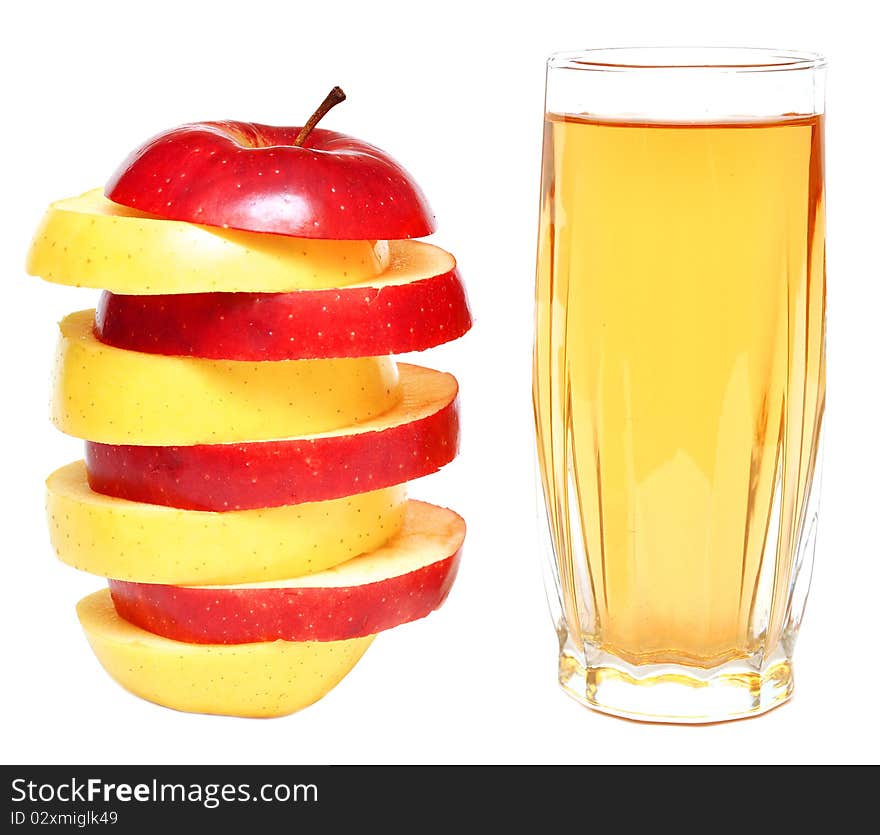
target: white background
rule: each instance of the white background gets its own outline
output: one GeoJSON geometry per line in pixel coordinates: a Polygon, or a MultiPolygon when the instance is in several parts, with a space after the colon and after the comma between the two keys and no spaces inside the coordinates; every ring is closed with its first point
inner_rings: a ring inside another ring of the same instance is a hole
{"type": "Polygon", "coordinates": [[[5,12],[2,37],[2,267],[6,304],[2,329],[4,466],[3,479],[3,673],[0,756],[6,762],[295,762],[311,763],[456,762],[753,762],[876,761],[878,733],[878,462],[878,209],[880,118],[875,27],[859,16],[871,4],[815,2],[504,2],[221,3],[151,0],[147,3],[20,3],[5,12]],[[126,694],[102,672],[89,650],[73,612],[76,600],[102,584],[55,561],[48,544],[42,509],[44,475],[80,455],[80,444],[53,431],[45,415],[55,323],[66,311],[92,306],[95,293],[55,287],[25,276],[22,264],[31,233],[47,202],[102,184],[129,150],[160,129],[199,119],[237,119],[299,125],[333,84],[339,83],[350,96],[325,123],[385,147],[417,176],[441,223],[435,241],[456,253],[468,285],[477,327],[461,343],[422,355],[421,362],[457,372],[462,382],[464,436],[461,460],[411,491],[460,510],[470,527],[460,578],[447,604],[431,617],[380,636],[355,670],[320,703],[290,718],[258,721],[188,715],[163,709],[126,694]],[[529,370],[533,270],[545,55],[557,50],[594,46],[679,43],[758,45],[819,50],[829,57],[828,157],[829,207],[829,378],[822,516],[813,588],[797,654],[797,694],[790,704],[760,719],[706,727],[645,726],[592,713],[565,697],[556,685],[556,643],[541,585],[533,487],[529,370]]]}

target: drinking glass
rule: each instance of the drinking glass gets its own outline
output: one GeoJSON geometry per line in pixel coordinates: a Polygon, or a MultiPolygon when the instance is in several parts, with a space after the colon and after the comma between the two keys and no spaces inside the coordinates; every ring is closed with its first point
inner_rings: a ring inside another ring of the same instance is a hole
{"type": "Polygon", "coordinates": [[[548,60],[537,272],[533,391],[538,458],[549,536],[547,591],[559,639],[559,680],[575,699],[600,711],[640,720],[706,723],[758,714],[785,702],[793,692],[792,655],[806,600],[812,567],[817,515],[819,445],[825,394],[825,290],[823,129],[825,61],[816,54],[758,49],[710,48],[615,48],[556,54],[548,60]]]}

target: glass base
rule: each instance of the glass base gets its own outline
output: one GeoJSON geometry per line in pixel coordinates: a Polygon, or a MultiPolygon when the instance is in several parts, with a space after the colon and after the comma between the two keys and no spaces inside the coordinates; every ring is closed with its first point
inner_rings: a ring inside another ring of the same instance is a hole
{"type": "Polygon", "coordinates": [[[559,680],[564,691],[580,703],[607,714],[639,721],[696,724],[726,721],[760,715],[786,702],[793,694],[794,684],[792,664],[789,658],[773,659],[759,670],[743,659],[707,669],[671,664],[632,665],[608,653],[599,652],[588,662],[565,647],[559,657],[559,680]]]}

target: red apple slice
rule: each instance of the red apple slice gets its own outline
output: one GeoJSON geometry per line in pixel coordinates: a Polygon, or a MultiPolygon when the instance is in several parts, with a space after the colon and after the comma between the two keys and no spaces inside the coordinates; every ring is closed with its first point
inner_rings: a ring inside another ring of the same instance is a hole
{"type": "Polygon", "coordinates": [[[402,399],[394,409],[362,424],[333,432],[277,441],[187,446],[154,446],[110,445],[87,441],[85,455],[90,488],[97,492],[129,500],[192,510],[229,511],[297,504],[347,496],[398,484],[435,472],[457,455],[459,426],[456,379],[451,375],[414,365],[399,364],[402,399]]]}
{"type": "Polygon", "coordinates": [[[389,269],[368,283],[323,290],[304,290],[286,293],[204,293],[142,296],[104,293],[96,311],[96,336],[103,342],[119,348],[158,354],[249,361],[360,357],[420,351],[460,337],[472,326],[466,295],[452,256],[436,246],[414,241],[393,241],[390,246],[389,269]]]}
{"type": "Polygon", "coordinates": [[[279,582],[212,587],[170,586],[109,580],[110,590],[118,614],[127,621],[149,632],[179,641],[200,644],[232,644],[277,641],[338,641],[371,635],[428,615],[445,601],[455,577],[465,534],[465,522],[453,511],[416,501],[409,501],[403,530],[383,547],[317,574],[279,582]]]}
{"type": "Polygon", "coordinates": [[[183,125],[159,134],[131,153],[107,183],[105,194],[112,201],[162,217],[227,228],[313,238],[348,239],[399,239],[420,237],[434,232],[434,216],[423,194],[409,173],[385,152],[361,140],[329,130],[312,129],[303,145],[295,144],[301,129],[232,121],[216,121],[183,125]]]}

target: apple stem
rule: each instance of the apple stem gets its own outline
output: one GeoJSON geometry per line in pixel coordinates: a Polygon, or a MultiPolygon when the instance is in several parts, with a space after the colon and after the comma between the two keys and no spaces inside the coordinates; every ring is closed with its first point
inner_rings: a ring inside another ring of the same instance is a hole
{"type": "Polygon", "coordinates": [[[302,146],[313,129],[329,110],[346,99],[346,95],[339,86],[335,86],[326,97],[299,132],[294,142],[295,146],[302,146]]]}

